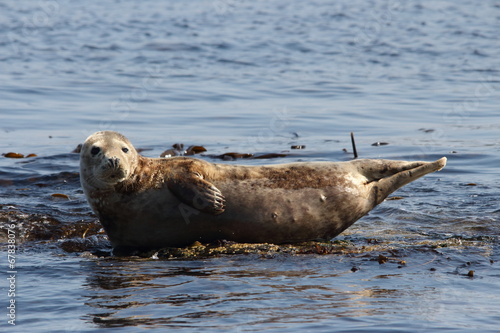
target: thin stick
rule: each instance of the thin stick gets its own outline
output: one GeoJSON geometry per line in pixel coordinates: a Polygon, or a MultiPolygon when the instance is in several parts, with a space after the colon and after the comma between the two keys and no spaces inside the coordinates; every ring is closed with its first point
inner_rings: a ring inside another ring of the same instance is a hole
{"type": "Polygon", "coordinates": [[[351,139],[352,145],[354,156],[354,158],[357,158],[358,157],[355,141],[354,137],[354,133],[353,132],[349,133],[351,134],[351,139]]]}

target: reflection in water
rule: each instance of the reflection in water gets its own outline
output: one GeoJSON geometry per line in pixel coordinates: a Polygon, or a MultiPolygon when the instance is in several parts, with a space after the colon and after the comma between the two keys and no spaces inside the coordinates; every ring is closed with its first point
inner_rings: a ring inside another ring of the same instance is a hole
{"type": "Polygon", "coordinates": [[[86,304],[92,309],[86,319],[103,328],[114,327],[140,326],[153,328],[161,326],[198,328],[209,327],[230,329],[242,325],[256,329],[261,325],[281,327],[289,323],[313,324],[317,322],[328,322],[340,317],[359,318],[381,318],[393,312],[393,303],[398,302],[398,313],[412,313],[415,308],[424,308],[429,317],[436,303],[427,301],[434,296],[433,288],[427,288],[413,278],[413,274],[398,274],[398,268],[393,266],[383,274],[379,274],[381,265],[376,262],[358,258],[353,260],[359,265],[366,267],[356,272],[351,272],[353,261],[343,262],[343,257],[314,255],[302,256],[287,256],[267,260],[249,256],[225,257],[201,261],[120,260],[113,259],[82,262],[82,270],[88,273],[85,289],[86,304]]]}

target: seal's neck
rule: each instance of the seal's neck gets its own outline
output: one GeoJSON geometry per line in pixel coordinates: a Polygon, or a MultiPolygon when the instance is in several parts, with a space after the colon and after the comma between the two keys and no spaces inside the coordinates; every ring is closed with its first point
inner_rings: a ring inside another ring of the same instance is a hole
{"type": "Polygon", "coordinates": [[[156,167],[158,163],[157,159],[151,159],[140,156],[138,156],[137,161],[134,166],[130,171],[129,177],[125,180],[114,185],[114,190],[121,193],[126,193],[140,191],[161,186],[164,182],[165,176],[162,172],[161,168],[156,167]]]}

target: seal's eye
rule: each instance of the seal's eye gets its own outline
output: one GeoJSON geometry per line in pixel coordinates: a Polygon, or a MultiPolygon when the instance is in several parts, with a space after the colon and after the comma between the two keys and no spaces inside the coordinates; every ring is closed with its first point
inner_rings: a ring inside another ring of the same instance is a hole
{"type": "Polygon", "coordinates": [[[125,147],[123,147],[122,150],[124,153],[128,153],[129,149],[125,147]]]}
{"type": "Polygon", "coordinates": [[[100,151],[100,148],[98,147],[94,147],[96,146],[92,147],[91,152],[92,156],[96,156],[100,151]]]}

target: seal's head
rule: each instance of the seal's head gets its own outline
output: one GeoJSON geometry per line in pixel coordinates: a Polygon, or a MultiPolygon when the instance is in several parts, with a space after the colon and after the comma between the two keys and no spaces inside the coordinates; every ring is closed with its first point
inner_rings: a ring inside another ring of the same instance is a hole
{"type": "Polygon", "coordinates": [[[81,149],[80,158],[80,179],[85,190],[87,186],[96,189],[105,189],[113,186],[127,179],[133,172],[137,166],[138,154],[128,139],[116,132],[110,131],[101,131],[94,134],[87,138],[81,149]]]}

